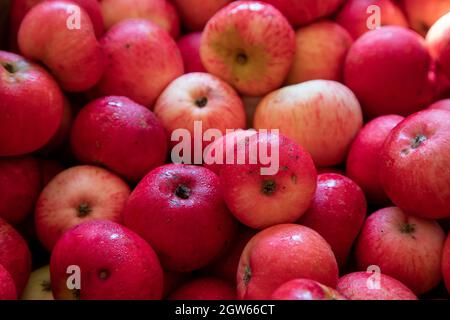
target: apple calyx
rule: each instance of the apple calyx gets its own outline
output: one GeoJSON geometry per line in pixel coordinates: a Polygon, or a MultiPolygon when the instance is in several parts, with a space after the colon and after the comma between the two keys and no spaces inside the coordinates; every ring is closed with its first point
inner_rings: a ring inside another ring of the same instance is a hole
{"type": "Polygon", "coordinates": [[[43,280],[41,283],[42,291],[45,292],[51,292],[51,285],[50,281],[46,280],[43,280]]]}
{"type": "Polygon", "coordinates": [[[262,184],[262,190],[260,191],[266,195],[270,195],[274,193],[275,193],[276,189],[276,182],[273,180],[264,180],[262,184]]]}
{"type": "Polygon", "coordinates": [[[427,137],[421,134],[418,134],[412,141],[411,146],[413,149],[417,149],[421,144],[427,140],[427,137]]]}
{"type": "Polygon", "coordinates": [[[7,63],[1,63],[1,65],[7,72],[12,74],[16,72],[17,72],[17,70],[13,64],[7,63]]]}
{"type": "Polygon", "coordinates": [[[415,226],[414,224],[406,223],[401,226],[400,231],[405,234],[411,234],[415,232],[415,226]]]}
{"type": "Polygon", "coordinates": [[[100,269],[98,273],[98,277],[102,280],[106,280],[110,277],[110,273],[109,270],[105,269],[100,269]]]}
{"type": "Polygon", "coordinates": [[[208,102],[208,98],[204,96],[201,97],[196,99],[195,101],[195,105],[200,108],[202,108],[206,106],[208,102]]]}
{"type": "Polygon", "coordinates": [[[243,53],[245,52],[241,52],[236,55],[236,62],[240,65],[244,65],[248,62],[248,58],[247,54],[243,53]]]}
{"type": "Polygon", "coordinates": [[[84,202],[80,204],[77,209],[77,215],[78,217],[83,218],[87,216],[92,212],[92,208],[91,207],[88,203],[84,202]]]}
{"type": "Polygon", "coordinates": [[[180,186],[179,184],[175,190],[174,194],[179,198],[185,200],[189,199],[191,191],[191,189],[185,185],[181,184],[180,186]]]}
{"type": "Polygon", "coordinates": [[[249,283],[252,277],[252,272],[250,266],[246,265],[248,266],[245,266],[244,274],[243,279],[244,285],[247,286],[248,286],[249,283]]]}

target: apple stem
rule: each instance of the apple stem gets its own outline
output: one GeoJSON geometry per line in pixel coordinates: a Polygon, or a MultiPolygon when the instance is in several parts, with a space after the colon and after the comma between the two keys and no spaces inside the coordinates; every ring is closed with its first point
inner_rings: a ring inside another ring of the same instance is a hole
{"type": "Polygon", "coordinates": [[[189,198],[190,196],[190,192],[191,192],[190,188],[184,185],[179,185],[175,190],[175,195],[180,198],[185,200],[189,198]]]}
{"type": "Polygon", "coordinates": [[[200,108],[205,107],[207,105],[208,101],[207,97],[201,96],[203,97],[199,97],[201,98],[196,99],[195,104],[200,108]]]}
{"type": "Polygon", "coordinates": [[[421,134],[417,136],[413,139],[411,146],[414,149],[418,148],[421,144],[427,140],[426,136],[425,136],[421,134]]]}

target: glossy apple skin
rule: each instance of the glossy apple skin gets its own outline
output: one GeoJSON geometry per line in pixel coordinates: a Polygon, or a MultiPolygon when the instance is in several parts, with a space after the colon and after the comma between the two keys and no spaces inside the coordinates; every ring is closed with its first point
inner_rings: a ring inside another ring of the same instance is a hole
{"type": "Polygon", "coordinates": [[[27,282],[31,269],[31,254],[27,245],[27,244],[20,234],[10,225],[4,220],[0,218],[0,263],[9,273],[13,279],[16,287],[17,296],[20,296],[27,282]]]}
{"type": "Polygon", "coordinates": [[[380,179],[379,167],[380,165],[380,153],[384,143],[391,130],[405,118],[397,115],[386,115],[375,118],[365,125],[355,138],[352,144],[347,158],[346,175],[357,183],[364,191],[367,198],[370,203],[378,205],[385,205],[391,203],[383,189],[380,179]]]}
{"type": "Polygon", "coordinates": [[[0,190],[3,190],[0,193],[0,218],[4,219],[9,223],[16,225],[24,221],[28,215],[32,212],[41,188],[41,181],[40,173],[37,161],[32,156],[22,156],[24,157],[6,158],[0,158],[0,190]]]}
{"type": "Polygon", "coordinates": [[[373,5],[379,6],[380,10],[381,26],[395,25],[407,28],[409,27],[407,19],[401,9],[395,1],[389,0],[347,0],[336,16],[336,22],[343,26],[351,35],[355,39],[359,38],[362,35],[370,30],[368,27],[368,20],[373,13],[367,13],[368,8],[373,5]]]}
{"type": "Polygon", "coordinates": [[[389,207],[377,211],[367,218],[357,241],[355,255],[359,270],[365,270],[370,266],[375,265],[380,268],[381,272],[402,282],[418,295],[427,292],[436,286],[441,281],[441,259],[445,238],[445,234],[437,222],[409,216],[397,207],[389,207]]]}
{"type": "Polygon", "coordinates": [[[360,187],[350,179],[344,176],[337,174],[330,173],[328,174],[322,174],[318,176],[317,188],[315,196],[309,209],[300,219],[299,223],[316,231],[329,243],[333,251],[340,266],[345,266],[352,246],[361,229],[365,219],[367,206],[364,194],[360,187]]]}
{"type": "Polygon", "coordinates": [[[62,236],[52,252],[50,267],[52,291],[55,299],[108,300],[150,300],[161,299],[163,286],[163,272],[157,256],[151,247],[141,238],[129,229],[110,221],[99,220],[87,222],[72,228],[62,236]],[[74,265],[79,266],[81,273],[81,288],[78,292],[68,289],[66,284],[68,276],[67,267],[74,265]]]}
{"type": "Polygon", "coordinates": [[[312,156],[317,167],[326,167],[338,165],[345,159],[351,143],[363,124],[363,118],[360,105],[354,94],[345,86],[337,82],[328,80],[314,80],[282,88],[266,96],[260,103],[257,108],[254,120],[254,129],[280,129],[280,133],[292,139],[307,150],[312,156]]]}
{"type": "Polygon", "coordinates": [[[19,29],[18,40],[20,50],[25,56],[42,62],[49,68],[64,90],[76,92],[87,90],[95,85],[99,80],[105,68],[105,57],[95,36],[95,31],[90,18],[86,11],[74,3],[61,1],[45,1],[33,7],[24,18],[19,29]],[[75,10],[80,10],[80,28],[69,29],[68,24],[71,14],[75,10]]]}
{"type": "MultiPolygon", "coordinates": [[[[432,57],[436,60],[438,65],[448,78],[450,79],[450,12],[443,16],[432,26],[427,34],[426,39],[432,57]]],[[[449,11],[450,9],[450,2],[449,4],[449,11]]]]}
{"type": "Polygon", "coordinates": [[[211,262],[233,239],[236,229],[236,223],[227,209],[219,190],[219,178],[212,172],[205,168],[195,166],[170,164],[155,169],[145,176],[132,193],[123,212],[124,224],[144,238],[157,252],[165,269],[175,271],[186,272],[201,268],[211,262]]]}
{"type": "Polygon", "coordinates": [[[21,155],[35,151],[45,145],[57,131],[61,123],[63,115],[63,94],[54,79],[42,68],[36,64],[32,63],[21,56],[0,50],[0,156],[12,156],[21,155]],[[8,72],[12,68],[14,72],[8,72]]]}
{"type": "Polygon", "coordinates": [[[328,287],[321,284],[316,281],[308,279],[295,279],[287,282],[282,285],[272,293],[271,300],[347,300],[346,298],[334,289],[328,287]]]}
{"type": "Polygon", "coordinates": [[[51,251],[58,240],[65,231],[81,223],[92,220],[109,220],[120,223],[122,220],[121,215],[127,199],[130,193],[128,185],[116,175],[102,168],[91,166],[75,166],[60,173],[43,189],[36,204],[35,213],[35,221],[37,236],[46,249],[51,251]]]}
{"type": "Polygon", "coordinates": [[[167,137],[163,126],[154,114],[145,107],[135,103],[126,97],[109,96],[95,100],[81,109],[76,118],[71,133],[71,144],[73,152],[82,163],[102,165],[117,173],[128,180],[137,182],[153,169],[161,165],[165,162],[167,151],[167,137]]]}
{"type": "Polygon", "coordinates": [[[430,109],[414,114],[402,121],[389,135],[383,147],[379,171],[383,188],[393,203],[410,214],[424,218],[433,219],[450,217],[450,111],[430,109]]]}
{"type": "Polygon", "coordinates": [[[282,135],[268,134],[257,134],[249,142],[245,150],[246,159],[250,159],[249,150],[274,149],[278,151],[279,165],[278,172],[272,175],[263,175],[260,169],[269,167],[264,165],[259,157],[256,164],[251,164],[247,161],[244,165],[237,162],[225,165],[220,172],[220,179],[222,194],[229,209],[240,222],[249,227],[256,229],[263,229],[278,224],[295,222],[303,215],[310,205],[316,189],[317,174],[311,156],[299,145],[282,135]]]}
{"type": "Polygon", "coordinates": [[[35,270],[31,273],[26,287],[22,293],[21,300],[54,300],[53,295],[51,290],[50,269],[48,265],[35,270]]]}
{"type": "Polygon", "coordinates": [[[207,72],[201,60],[200,53],[200,48],[201,42],[202,32],[192,32],[194,33],[187,34],[180,38],[177,43],[179,49],[183,59],[185,72],[187,73],[194,72],[207,72]]]}
{"type": "Polygon", "coordinates": [[[0,266],[0,301],[5,300],[16,300],[17,298],[17,294],[15,285],[13,279],[8,271],[1,265],[0,266]]]}
{"type": "Polygon", "coordinates": [[[329,244],[315,231],[305,226],[290,224],[282,224],[263,230],[250,240],[242,254],[237,275],[237,287],[239,299],[259,300],[268,299],[277,288],[288,281],[299,278],[305,278],[317,281],[327,286],[335,288],[338,278],[338,268],[336,260],[329,244]]]}
{"type": "MultiPolygon", "coordinates": [[[[225,82],[214,76],[206,73],[189,73],[178,78],[169,84],[160,96],[155,104],[154,111],[156,115],[161,121],[170,138],[173,132],[178,129],[186,129],[191,133],[191,137],[194,138],[194,121],[201,121],[203,132],[211,128],[220,130],[222,134],[225,134],[227,129],[240,129],[245,128],[246,122],[246,117],[242,101],[233,88],[225,82]],[[198,100],[206,98],[204,105],[198,105],[198,100]]],[[[178,141],[172,141],[172,146],[178,144],[178,141]]],[[[210,143],[204,141],[203,146],[205,147],[210,143]]],[[[194,140],[191,145],[194,146],[194,140]]]]}
{"type": "Polygon", "coordinates": [[[166,0],[148,0],[144,1],[138,0],[100,0],[101,11],[105,21],[105,25],[106,29],[110,29],[114,25],[126,19],[145,19],[150,20],[169,33],[172,37],[177,38],[180,32],[180,24],[177,12],[173,4],[166,0]]]}
{"type": "Polygon", "coordinates": [[[419,33],[423,36],[425,36],[434,23],[441,17],[450,11],[450,0],[429,0],[425,1],[421,0],[400,0],[400,3],[406,14],[408,18],[410,26],[419,33]]]}
{"type": "Polygon", "coordinates": [[[361,103],[365,115],[369,118],[387,114],[396,114],[405,116],[415,112],[425,107],[430,103],[434,93],[433,86],[429,78],[429,73],[431,69],[431,57],[426,47],[424,39],[414,32],[405,28],[394,26],[385,26],[361,36],[349,50],[344,69],[344,82],[356,95],[361,103]]]}
{"type": "Polygon", "coordinates": [[[106,96],[110,95],[125,96],[142,105],[151,108],[159,95],[170,82],[183,74],[183,61],[175,42],[169,34],[152,22],[141,19],[131,19],[116,24],[107,32],[101,40],[101,46],[107,56],[108,65],[95,91],[99,96],[106,96]]]}
{"type": "Polygon", "coordinates": [[[270,3],[283,13],[285,15],[292,25],[296,27],[309,24],[314,21],[324,17],[329,16],[338,9],[338,8],[345,0],[329,0],[325,1],[309,0],[265,0],[264,2],[270,3]]]}
{"type": "Polygon", "coordinates": [[[450,236],[447,236],[447,239],[443,250],[442,265],[442,272],[445,284],[448,292],[450,293],[450,236]]]}
{"type": "Polygon", "coordinates": [[[353,42],[349,33],[342,27],[338,24],[331,21],[323,20],[301,28],[296,31],[296,52],[293,64],[286,80],[287,84],[294,84],[318,79],[342,81],[343,67],[347,53],[353,42]]]}
{"type": "Polygon", "coordinates": [[[281,86],[288,73],[295,54],[295,33],[284,16],[271,5],[254,1],[236,1],[223,8],[210,19],[203,32],[200,51],[201,59],[208,72],[221,78],[229,83],[242,94],[252,96],[261,96],[281,86]]]}
{"type": "Polygon", "coordinates": [[[195,31],[201,31],[212,16],[223,7],[233,0],[210,0],[206,1],[202,0],[172,0],[178,10],[182,20],[183,24],[188,30],[195,31]]]}
{"type": "Polygon", "coordinates": [[[450,111],[450,99],[442,99],[444,100],[440,100],[434,103],[430,106],[429,105],[429,109],[441,109],[445,110],[450,111]]]}
{"type": "Polygon", "coordinates": [[[183,285],[173,292],[168,298],[168,300],[194,300],[198,301],[209,300],[236,300],[236,289],[231,283],[218,278],[208,277],[203,277],[191,281],[183,285]]]}
{"type": "Polygon", "coordinates": [[[351,300],[417,300],[416,295],[407,287],[399,281],[385,274],[374,275],[372,272],[356,272],[348,274],[340,278],[337,286],[337,290],[351,300]],[[380,279],[380,289],[373,288],[369,288],[368,284],[370,280],[380,279]]]}

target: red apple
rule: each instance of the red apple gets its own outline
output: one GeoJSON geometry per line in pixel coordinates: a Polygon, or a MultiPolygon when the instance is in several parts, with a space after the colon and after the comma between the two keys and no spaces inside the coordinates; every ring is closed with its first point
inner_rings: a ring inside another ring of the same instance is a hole
{"type": "Polygon", "coordinates": [[[142,239],[133,232],[122,226],[110,221],[90,221],[77,226],[65,233],[60,239],[53,250],[50,264],[51,282],[53,294],[56,299],[109,300],[139,300],[158,299],[162,298],[163,280],[163,271],[156,255],[152,248],[142,239]],[[69,277],[80,276],[80,288],[68,288],[69,277]],[[67,273],[69,266],[77,266],[80,273],[67,273]]]}
{"type": "MultiPolygon", "coordinates": [[[[218,129],[222,135],[225,134],[227,129],[236,129],[245,128],[246,122],[245,113],[242,101],[233,88],[225,82],[214,76],[206,73],[190,73],[182,76],[173,81],[162,93],[155,104],[154,111],[156,115],[161,121],[172,141],[172,145],[176,145],[179,142],[174,140],[174,134],[176,130],[185,129],[189,131],[192,138],[191,147],[195,147],[195,121],[201,122],[202,131],[205,132],[209,129],[218,129]]],[[[201,161],[201,157],[199,153],[199,156],[196,163],[201,161]]],[[[205,148],[208,142],[204,142],[203,145],[205,148]]]]}
{"type": "Polygon", "coordinates": [[[63,115],[63,95],[57,84],[49,74],[42,68],[18,55],[6,52],[0,50],[0,156],[10,156],[26,154],[37,150],[45,145],[57,131],[61,123],[63,115]]]}
{"type": "Polygon", "coordinates": [[[345,0],[327,0],[323,1],[311,0],[265,0],[263,1],[271,4],[281,11],[295,27],[309,24],[312,22],[321,18],[329,16],[335,12],[344,1],[345,0]]]}
{"type": "Polygon", "coordinates": [[[290,224],[282,224],[264,230],[251,239],[245,248],[241,257],[237,277],[238,298],[256,300],[269,299],[274,291],[281,285],[290,280],[301,278],[311,279],[333,288],[335,287],[338,279],[338,268],[336,260],[328,243],[315,231],[305,226],[290,224]]]}
{"type": "Polygon", "coordinates": [[[344,70],[344,82],[356,95],[361,103],[366,116],[370,118],[387,114],[408,115],[421,109],[431,102],[433,95],[433,88],[429,76],[432,61],[424,40],[420,35],[408,29],[396,26],[386,26],[367,33],[360,37],[349,50],[344,70]]]}
{"type": "Polygon", "coordinates": [[[189,30],[194,31],[199,31],[203,29],[209,19],[219,10],[224,6],[233,0],[206,0],[208,1],[201,0],[173,0],[173,1],[179,12],[183,23],[185,27],[189,30]]]}
{"type": "Polygon", "coordinates": [[[195,72],[207,72],[201,60],[200,55],[200,48],[202,33],[200,32],[195,32],[193,33],[187,34],[180,38],[177,43],[184,62],[184,68],[186,73],[195,72]]]}
{"type": "Polygon", "coordinates": [[[21,52],[27,57],[41,61],[50,69],[64,89],[68,91],[84,91],[94,86],[100,78],[104,69],[105,58],[95,35],[95,31],[90,18],[86,11],[75,3],[62,1],[45,1],[33,7],[24,18],[19,30],[18,41],[21,52]]]}
{"type": "Polygon", "coordinates": [[[442,272],[446,287],[448,292],[450,293],[450,236],[447,236],[447,239],[443,250],[442,265],[442,272]]]}
{"type": "Polygon", "coordinates": [[[241,93],[245,95],[256,96],[264,95],[278,88],[283,82],[288,73],[295,54],[295,34],[285,17],[271,5],[254,1],[236,1],[223,8],[210,19],[203,32],[200,51],[202,62],[208,72],[220,77],[231,84],[241,93]]]}
{"type": "MultiPolygon", "coordinates": [[[[372,17],[376,18],[375,15],[379,13],[380,25],[373,26],[377,28],[381,26],[395,25],[408,28],[408,22],[403,12],[396,2],[392,0],[347,0],[336,16],[336,21],[348,31],[355,40],[365,33],[371,30],[369,27],[371,27],[372,17]],[[369,10],[371,6],[376,6],[379,8],[379,12],[373,12],[369,10]]],[[[373,22],[377,22],[375,19],[373,22]]]]}
{"type": "Polygon", "coordinates": [[[167,298],[170,300],[196,300],[200,301],[207,300],[236,300],[236,290],[234,286],[230,283],[218,278],[206,277],[203,278],[199,278],[185,284],[180,287],[167,298]]]}
{"type": "Polygon", "coordinates": [[[353,93],[345,86],[337,82],[326,80],[315,80],[282,88],[266,96],[257,107],[254,122],[255,129],[274,128],[304,147],[312,156],[315,163],[318,167],[324,167],[338,165],[344,160],[351,143],[363,124],[362,112],[358,101],[353,93]]]}
{"type": "Polygon", "coordinates": [[[450,99],[443,99],[445,100],[441,100],[434,103],[428,108],[430,109],[441,109],[445,110],[450,111],[450,99]]]}
{"type": "Polygon", "coordinates": [[[17,294],[15,285],[13,279],[8,271],[0,264],[0,301],[5,300],[16,300],[17,298],[17,294]]]}
{"type": "Polygon", "coordinates": [[[97,94],[101,96],[114,95],[125,96],[140,104],[150,108],[166,86],[173,80],[183,74],[183,61],[175,42],[169,34],[152,22],[141,19],[131,19],[116,24],[105,34],[101,41],[101,45],[108,58],[108,65],[96,89],[97,94]]]}
{"type": "Polygon", "coordinates": [[[296,52],[293,64],[286,81],[289,84],[294,84],[310,80],[321,79],[340,81],[342,80],[343,67],[347,53],[353,41],[350,35],[346,30],[336,23],[329,21],[323,20],[301,28],[296,31],[296,52]]]}
{"type": "Polygon", "coordinates": [[[138,181],[154,168],[163,164],[166,158],[167,148],[167,138],[164,128],[161,123],[151,111],[125,97],[117,97],[111,96],[98,99],[83,107],[75,120],[71,134],[71,143],[73,152],[82,163],[101,164],[131,181],[138,181]]]}
{"type": "MultiPolygon", "coordinates": [[[[435,23],[433,25],[427,34],[426,39],[430,52],[432,56],[437,62],[438,66],[450,80],[450,12],[443,16],[435,23]]],[[[449,3],[449,11],[450,9],[450,1],[449,3]]]]}
{"type": "Polygon", "coordinates": [[[9,223],[16,225],[24,221],[28,215],[32,212],[41,188],[41,177],[37,161],[32,156],[24,156],[15,158],[0,158],[0,218],[4,219],[9,223]]]}
{"type": "Polygon", "coordinates": [[[177,38],[180,31],[180,24],[177,12],[173,4],[166,0],[100,0],[102,13],[105,21],[105,25],[106,29],[109,29],[116,24],[124,20],[131,19],[146,19],[153,22],[163,29],[170,33],[172,37],[177,38]]]}
{"type": "Polygon", "coordinates": [[[385,143],[381,155],[381,160],[379,169],[382,185],[385,191],[394,204],[409,213],[420,217],[433,219],[450,217],[450,111],[430,109],[414,114],[407,118],[392,130],[385,143]]]}
{"type": "Polygon", "coordinates": [[[104,169],[92,166],[77,166],[66,170],[56,176],[44,189],[40,195],[36,205],[35,214],[35,220],[37,235],[43,246],[51,252],[55,244],[65,231],[85,221],[102,219],[117,222],[121,222],[121,214],[130,192],[128,185],[117,176],[104,169]]]}
{"type": "Polygon", "coordinates": [[[450,11],[450,0],[399,0],[408,18],[411,27],[419,33],[424,36],[425,36],[429,29],[440,17],[444,15],[450,11]]]}
{"type": "Polygon", "coordinates": [[[385,205],[391,202],[385,193],[381,184],[379,168],[380,164],[380,153],[387,137],[393,128],[405,118],[395,115],[387,115],[378,117],[366,124],[356,137],[351,146],[347,159],[346,173],[348,177],[355,181],[364,191],[370,203],[381,205],[385,205]]]}
{"type": "Polygon", "coordinates": [[[364,194],[360,187],[350,179],[344,176],[337,174],[330,173],[318,175],[318,184],[315,196],[309,209],[302,217],[299,221],[299,223],[315,230],[329,243],[333,251],[340,266],[344,266],[346,264],[351,248],[363,225],[366,215],[366,202],[364,194]]]}
{"type": "Polygon", "coordinates": [[[346,300],[345,297],[335,290],[329,287],[323,285],[316,281],[308,279],[295,279],[287,282],[282,285],[275,290],[271,297],[272,300],[346,300]]]}
{"type": "Polygon", "coordinates": [[[125,225],[135,231],[151,244],[160,257],[163,266],[168,270],[184,272],[201,268],[209,263],[231,242],[235,232],[236,224],[226,208],[219,190],[219,178],[212,172],[206,168],[194,166],[170,164],[158,168],[150,172],[138,185],[130,196],[123,213],[125,225]]]}
{"type": "Polygon", "coordinates": [[[225,165],[220,172],[220,181],[223,196],[228,207],[235,217],[242,223],[252,228],[263,229],[278,224],[295,222],[305,213],[311,203],[316,187],[317,174],[311,157],[303,148],[284,136],[272,133],[268,134],[259,133],[251,138],[243,153],[246,159],[254,158],[254,150],[259,150],[259,155],[254,164],[248,162],[241,164],[238,159],[234,163],[225,165]],[[261,158],[261,150],[270,150],[271,157],[267,162],[261,158]],[[262,170],[268,170],[267,175],[262,170]]]}
{"type": "Polygon", "coordinates": [[[364,225],[357,242],[355,255],[359,270],[365,270],[370,266],[374,265],[379,267],[382,273],[390,276],[402,282],[414,292],[420,294],[427,292],[435,287],[441,281],[441,259],[445,238],[445,234],[437,222],[414,217],[406,214],[397,207],[388,207],[380,210],[369,216],[364,225]]]}
{"type": "Polygon", "coordinates": [[[20,298],[22,300],[54,300],[51,288],[50,274],[50,270],[48,265],[35,270],[31,273],[26,287],[23,292],[20,298]]]}
{"type": "Polygon", "coordinates": [[[31,254],[25,241],[19,233],[10,225],[4,220],[0,218],[0,263],[9,273],[14,281],[17,294],[17,296],[20,296],[27,282],[31,269],[31,254]]]}
{"type": "Polygon", "coordinates": [[[337,290],[351,300],[417,300],[417,298],[411,290],[399,281],[391,277],[384,274],[375,274],[371,272],[353,272],[355,273],[348,274],[339,279],[337,290]],[[375,282],[379,280],[379,284],[375,282]]]}

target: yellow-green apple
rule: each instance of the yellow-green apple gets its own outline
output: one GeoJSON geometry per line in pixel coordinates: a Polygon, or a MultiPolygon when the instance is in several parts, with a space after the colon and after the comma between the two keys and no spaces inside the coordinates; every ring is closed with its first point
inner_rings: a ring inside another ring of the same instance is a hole
{"type": "Polygon", "coordinates": [[[177,38],[180,31],[180,24],[177,12],[174,6],[170,1],[164,0],[100,0],[101,10],[105,23],[105,28],[108,30],[114,25],[124,20],[131,19],[145,19],[150,20],[169,33],[172,37],[177,38]]]}
{"type": "Polygon", "coordinates": [[[336,16],[336,22],[343,26],[351,35],[355,40],[363,34],[378,27],[390,25],[395,25],[408,28],[408,22],[403,12],[396,2],[392,0],[347,0],[336,16]],[[372,11],[371,6],[377,6],[379,11],[372,11]],[[379,22],[377,19],[379,13],[379,22]]]}
{"type": "MultiPolygon", "coordinates": [[[[432,26],[427,34],[426,39],[428,47],[432,56],[436,61],[438,66],[449,79],[450,79],[450,12],[443,16],[432,26]]],[[[450,1],[449,3],[449,11],[450,9],[450,1]]]]}
{"type": "Polygon", "coordinates": [[[283,82],[288,73],[295,54],[295,35],[294,31],[286,19],[279,11],[269,4],[255,1],[236,1],[223,8],[211,18],[204,29],[201,42],[200,53],[203,64],[209,73],[220,77],[231,84],[242,94],[252,96],[260,96],[278,88],[283,82]]]}
{"type": "Polygon", "coordinates": [[[50,267],[47,265],[36,270],[31,273],[28,281],[27,285],[22,293],[21,300],[54,300],[51,287],[50,274],[50,267]]]}
{"type": "Polygon", "coordinates": [[[201,31],[204,27],[209,19],[218,11],[233,0],[210,0],[206,1],[202,0],[173,0],[173,2],[177,8],[182,20],[183,24],[188,30],[195,31],[201,31]]]}
{"type": "Polygon", "coordinates": [[[165,162],[167,151],[167,138],[164,128],[153,112],[125,97],[108,96],[91,102],[80,110],[74,122],[71,133],[71,143],[72,149],[77,158],[83,163],[103,165],[130,181],[138,181],[150,171],[165,162]]]}
{"type": "Polygon", "coordinates": [[[387,137],[393,128],[399,124],[405,118],[397,115],[384,115],[376,118],[366,124],[353,141],[347,158],[346,167],[346,175],[353,180],[362,188],[366,195],[369,202],[376,205],[385,205],[391,203],[383,189],[381,184],[379,171],[380,155],[383,145],[387,137]]]}
{"type": "Polygon", "coordinates": [[[195,32],[184,35],[177,42],[178,47],[182,56],[184,64],[184,69],[186,73],[195,72],[206,72],[206,70],[202,63],[200,56],[200,49],[202,33],[200,32],[195,32]]]}
{"type": "Polygon", "coordinates": [[[341,81],[345,59],[348,51],[351,46],[353,41],[349,33],[342,27],[338,24],[331,21],[323,20],[301,28],[296,31],[296,51],[294,61],[286,80],[287,84],[296,84],[302,82],[319,79],[341,81]]]}
{"type": "Polygon", "coordinates": [[[450,111],[450,99],[444,99],[439,101],[438,101],[432,104],[429,108],[430,109],[441,109],[445,110],[450,111]]]}
{"type": "MultiPolygon", "coordinates": [[[[206,133],[208,129],[218,130],[217,134],[225,135],[227,129],[243,129],[246,125],[246,117],[242,101],[233,88],[225,82],[214,76],[206,73],[188,73],[176,79],[168,85],[159,97],[155,105],[154,110],[155,114],[161,121],[171,139],[173,145],[178,144],[175,140],[176,130],[183,129],[188,130],[192,139],[191,143],[191,147],[195,147],[195,140],[198,136],[195,127],[196,122],[201,125],[202,131],[206,133]]],[[[201,163],[202,156],[197,151],[198,159],[195,163],[201,163]]],[[[203,147],[205,147],[210,143],[203,141],[203,147]]]]}
{"type": "Polygon", "coordinates": [[[432,60],[423,38],[412,30],[396,26],[385,26],[362,35],[349,50],[344,69],[344,82],[356,95],[362,105],[365,115],[370,118],[388,114],[408,115],[425,107],[430,103],[434,93],[433,86],[429,76],[432,65],[432,60]]]}
{"type": "Polygon", "coordinates": [[[130,230],[114,222],[102,220],[83,223],[69,230],[60,238],[52,252],[50,263],[51,285],[55,299],[108,300],[148,300],[161,299],[163,287],[163,272],[157,256],[152,248],[141,238],[130,230]]]}
{"type": "Polygon", "coordinates": [[[360,105],[354,94],[345,86],[337,82],[329,80],[313,80],[299,84],[285,87],[273,92],[265,97],[257,107],[254,122],[255,129],[280,129],[280,132],[304,147],[311,154],[316,165],[322,167],[338,165],[344,160],[351,143],[363,124],[363,118],[360,105]]]}
{"type": "Polygon", "coordinates": [[[68,91],[83,91],[92,87],[99,81],[105,66],[105,57],[96,38],[94,27],[88,14],[84,9],[75,3],[62,1],[44,1],[33,7],[26,15],[21,23],[18,35],[18,41],[20,50],[25,56],[42,62],[48,67],[64,89],[68,91]]]}
{"type": "Polygon", "coordinates": [[[318,175],[318,183],[316,193],[311,205],[307,212],[302,216],[298,223],[313,229],[319,233],[330,245],[340,266],[345,266],[352,246],[358,235],[363,225],[366,215],[366,202],[364,194],[360,187],[350,179],[342,175],[331,173],[318,175]]]}
{"type": "Polygon", "coordinates": [[[240,261],[237,276],[237,290],[239,299],[259,300],[268,299],[277,288],[288,281],[300,278],[315,280],[327,286],[334,288],[338,280],[338,268],[336,260],[328,243],[316,232],[308,227],[292,224],[281,224],[264,230],[252,238],[243,251],[240,261]]]}
{"type": "Polygon", "coordinates": [[[295,279],[287,282],[282,285],[276,289],[273,293],[271,297],[272,300],[346,300],[346,298],[334,289],[323,285],[316,281],[308,279],[295,279]]]}
{"type": "Polygon", "coordinates": [[[356,260],[359,270],[366,270],[371,266],[378,266],[382,273],[390,276],[400,281],[417,294],[422,294],[434,288],[441,280],[441,261],[445,238],[445,234],[437,222],[411,216],[396,207],[388,207],[375,212],[367,218],[357,241],[355,252],[356,260]]]}
{"type": "Polygon", "coordinates": [[[45,248],[51,251],[57,241],[65,231],[85,221],[102,219],[117,222],[122,222],[121,216],[125,203],[130,193],[128,185],[116,175],[102,168],[91,166],[75,166],[60,173],[44,188],[40,195],[35,208],[35,221],[37,236],[45,248]]]}
{"type": "Polygon", "coordinates": [[[168,298],[168,300],[194,300],[198,301],[209,300],[236,300],[236,289],[232,282],[225,281],[219,278],[209,277],[201,277],[193,280],[183,285],[173,292],[168,298]]]}
{"type": "Polygon", "coordinates": [[[212,172],[205,168],[197,166],[177,164],[170,164],[155,169],[145,176],[134,190],[128,200],[123,213],[124,224],[144,238],[155,249],[161,260],[162,265],[168,270],[184,272],[195,270],[204,267],[226,248],[233,238],[236,230],[236,223],[226,207],[219,189],[219,178],[212,172]]]}
{"type": "Polygon", "coordinates": [[[321,18],[332,15],[345,0],[325,0],[321,1],[313,0],[264,0],[264,2],[270,3],[278,9],[285,15],[292,25],[296,27],[309,24],[321,18]]]}
{"type": "Polygon", "coordinates": [[[304,214],[310,205],[316,189],[317,175],[312,159],[307,151],[287,137],[272,132],[265,134],[261,132],[252,136],[248,142],[244,142],[245,150],[238,146],[238,156],[234,162],[226,163],[220,171],[220,183],[223,196],[228,207],[235,217],[243,224],[255,229],[263,229],[278,224],[295,222],[304,214]],[[266,159],[261,155],[265,152],[271,156],[266,159]],[[243,154],[248,161],[239,161],[243,154]]]}
{"type": "Polygon", "coordinates": [[[351,300],[417,300],[417,297],[409,288],[399,281],[387,275],[380,273],[376,274],[376,273],[364,271],[365,272],[356,272],[345,275],[339,279],[337,286],[337,290],[351,300]]]}
{"type": "Polygon", "coordinates": [[[0,217],[0,263],[9,273],[14,281],[16,289],[17,296],[20,296],[26,284],[31,271],[31,254],[27,244],[21,235],[10,225],[0,217]]]}
{"type": "Polygon", "coordinates": [[[11,276],[9,272],[0,264],[0,301],[5,300],[16,300],[17,298],[17,294],[16,289],[13,278],[11,276]]]}
{"type": "Polygon", "coordinates": [[[104,36],[101,40],[101,46],[107,56],[108,65],[98,85],[95,90],[98,95],[103,96],[112,95],[125,96],[140,104],[150,108],[167,85],[173,80],[183,74],[183,63],[181,55],[174,40],[167,32],[148,20],[140,19],[130,19],[121,22],[113,26],[104,36]]]}
{"type": "Polygon", "coordinates": [[[430,27],[441,17],[450,11],[450,0],[400,0],[400,4],[404,10],[409,21],[410,26],[417,32],[424,36],[426,35],[430,27]]]}
{"type": "Polygon", "coordinates": [[[428,109],[412,115],[405,119],[393,129],[387,138],[382,149],[380,158],[379,172],[383,188],[394,204],[410,214],[429,219],[445,218],[450,217],[450,111],[434,109],[428,109]]]}
{"type": "Polygon", "coordinates": [[[442,265],[442,272],[445,284],[448,292],[450,293],[450,236],[447,236],[447,239],[443,250],[442,265]]]}
{"type": "Polygon", "coordinates": [[[8,223],[16,225],[24,221],[28,215],[32,212],[41,188],[41,178],[38,163],[32,156],[23,156],[22,157],[6,158],[0,158],[0,191],[0,218],[5,219],[8,223]]]}
{"type": "Polygon", "coordinates": [[[57,83],[44,69],[20,56],[0,50],[0,156],[10,156],[21,155],[35,151],[45,145],[57,131],[61,124],[63,116],[64,97],[57,83]]]}

